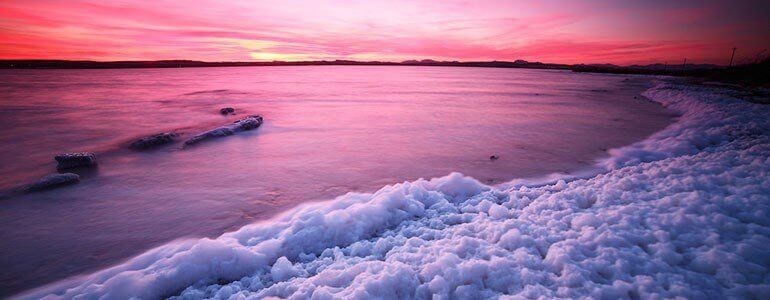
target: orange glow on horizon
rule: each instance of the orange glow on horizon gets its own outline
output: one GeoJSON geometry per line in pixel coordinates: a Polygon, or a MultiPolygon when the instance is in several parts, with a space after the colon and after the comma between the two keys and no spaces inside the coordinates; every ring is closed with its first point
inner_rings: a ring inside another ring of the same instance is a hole
{"type": "Polygon", "coordinates": [[[513,1],[354,1],[338,0],[316,1],[221,1],[205,0],[192,5],[184,1],[100,1],[4,0],[0,5],[0,59],[143,60],[179,59],[211,61],[333,60],[337,59],[399,61],[411,59],[426,59],[467,61],[519,59],[559,63],[591,63],[640,64],[662,62],[677,63],[686,57],[689,62],[727,64],[732,46],[738,47],[738,61],[752,58],[762,50],[770,47],[770,5],[763,1],[650,1],[628,2],[541,1],[535,2],[513,1]]]}

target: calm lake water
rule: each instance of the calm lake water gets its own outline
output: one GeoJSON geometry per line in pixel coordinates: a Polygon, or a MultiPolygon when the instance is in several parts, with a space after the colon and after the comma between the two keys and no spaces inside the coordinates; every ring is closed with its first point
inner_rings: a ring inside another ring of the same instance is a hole
{"type": "Polygon", "coordinates": [[[276,67],[84,70],[0,70],[0,189],[4,195],[0,202],[0,295],[5,295],[77,274],[103,268],[170,240],[186,237],[214,236],[272,215],[301,202],[329,199],[351,191],[369,192],[394,182],[442,176],[455,170],[493,185],[516,178],[540,176],[554,172],[572,172],[592,165],[596,159],[606,155],[605,149],[631,144],[666,126],[672,117],[661,107],[636,96],[649,82],[642,78],[542,70],[428,67],[311,66],[305,67],[276,67]],[[182,149],[178,143],[142,153],[126,149],[131,140],[159,132],[176,131],[184,137],[231,122],[248,114],[261,114],[266,122],[260,129],[182,149]],[[39,193],[20,193],[18,189],[55,170],[54,154],[73,151],[97,152],[98,168],[83,173],[79,184],[39,193]],[[237,116],[221,116],[218,109],[227,106],[235,107],[237,116]],[[490,155],[499,155],[499,159],[491,162],[490,155]]]}

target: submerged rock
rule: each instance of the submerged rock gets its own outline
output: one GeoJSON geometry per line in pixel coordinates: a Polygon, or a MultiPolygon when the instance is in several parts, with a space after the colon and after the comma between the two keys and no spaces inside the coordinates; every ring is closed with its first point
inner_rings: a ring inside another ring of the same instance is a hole
{"type": "Polygon", "coordinates": [[[62,154],[55,156],[55,160],[58,162],[57,169],[65,169],[79,167],[88,167],[96,165],[96,159],[94,153],[86,152],[80,153],[68,153],[62,154]]]}
{"type": "Polygon", "coordinates": [[[159,146],[173,142],[174,138],[179,135],[175,133],[161,133],[139,139],[131,143],[129,147],[136,150],[143,150],[159,146]]]}
{"type": "Polygon", "coordinates": [[[220,114],[224,115],[233,114],[235,113],[235,109],[231,107],[224,107],[226,108],[222,108],[219,110],[220,114]]]}
{"type": "Polygon", "coordinates": [[[263,120],[261,116],[257,115],[252,115],[234,122],[233,125],[236,125],[240,130],[237,131],[245,130],[249,130],[258,128],[263,122],[263,120]]]}
{"type": "Polygon", "coordinates": [[[211,138],[222,137],[232,135],[237,132],[250,130],[258,128],[263,122],[263,118],[258,115],[252,115],[223,126],[204,132],[187,139],[184,143],[186,145],[191,145],[211,138]]]}
{"type": "Polygon", "coordinates": [[[72,173],[53,173],[55,174],[50,174],[43,177],[35,183],[27,187],[25,191],[38,191],[43,190],[50,189],[79,182],[79,175],[72,173]]]}

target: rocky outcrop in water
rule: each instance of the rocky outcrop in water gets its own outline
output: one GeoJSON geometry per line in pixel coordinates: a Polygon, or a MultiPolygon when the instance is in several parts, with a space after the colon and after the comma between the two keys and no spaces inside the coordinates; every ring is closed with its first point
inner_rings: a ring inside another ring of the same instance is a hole
{"type": "Polygon", "coordinates": [[[96,159],[94,153],[86,152],[80,153],[68,153],[62,154],[55,156],[55,160],[58,162],[57,169],[66,169],[80,167],[88,167],[96,165],[96,159]]]}
{"type": "Polygon", "coordinates": [[[258,128],[263,122],[263,118],[258,115],[252,115],[238,120],[230,124],[219,127],[196,135],[188,139],[184,142],[185,146],[193,145],[205,140],[232,135],[241,131],[246,131],[258,128]]]}
{"type": "Polygon", "coordinates": [[[80,178],[79,175],[72,173],[53,173],[55,174],[50,174],[43,177],[35,183],[27,187],[25,190],[29,192],[45,190],[67,185],[78,183],[80,178]]]}
{"type": "Polygon", "coordinates": [[[220,114],[224,115],[235,114],[235,109],[231,107],[224,107],[226,108],[222,108],[219,110],[220,114]]]}
{"type": "Polygon", "coordinates": [[[171,132],[173,133],[163,133],[157,134],[139,139],[133,142],[129,146],[130,148],[136,150],[144,150],[164,145],[173,142],[176,137],[178,137],[178,134],[171,132]]]}

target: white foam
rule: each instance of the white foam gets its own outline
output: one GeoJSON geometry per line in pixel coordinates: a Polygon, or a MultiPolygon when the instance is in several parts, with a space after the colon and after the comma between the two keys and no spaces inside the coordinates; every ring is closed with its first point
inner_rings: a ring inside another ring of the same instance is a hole
{"type": "Polygon", "coordinates": [[[655,298],[681,296],[691,298],[757,297],[770,294],[770,226],[770,121],[767,107],[738,100],[723,90],[661,83],[645,95],[682,115],[677,122],[646,140],[611,152],[613,156],[600,164],[609,171],[586,179],[558,180],[551,185],[527,186],[513,183],[497,189],[456,173],[438,179],[399,183],[370,194],[346,194],[328,202],[305,204],[269,221],[250,225],[215,239],[177,241],[155,249],[116,267],[38,289],[21,296],[25,298],[98,298],[154,298],[177,295],[185,299],[211,297],[220,298],[394,298],[415,297],[464,298],[508,296],[535,297],[655,298]]]}

